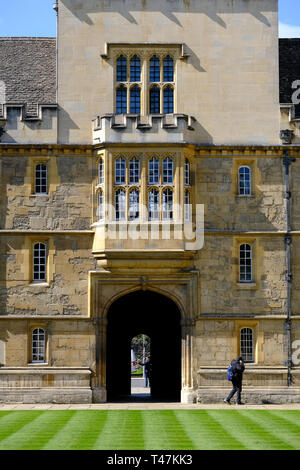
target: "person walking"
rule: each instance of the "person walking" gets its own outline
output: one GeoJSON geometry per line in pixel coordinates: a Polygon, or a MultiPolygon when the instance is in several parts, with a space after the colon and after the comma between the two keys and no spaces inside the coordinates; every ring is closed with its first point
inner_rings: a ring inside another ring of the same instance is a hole
{"type": "Polygon", "coordinates": [[[232,360],[231,362],[232,370],[232,383],[233,387],[227,398],[224,399],[224,402],[230,405],[230,401],[233,396],[237,393],[237,397],[236,404],[240,405],[244,404],[241,401],[242,381],[243,377],[243,373],[245,369],[244,361],[243,361],[242,357],[238,357],[236,360],[232,360]]]}
{"type": "Polygon", "coordinates": [[[152,366],[151,362],[150,357],[147,357],[145,363],[142,363],[142,366],[144,366],[145,376],[145,387],[151,387],[151,380],[152,366]]]}

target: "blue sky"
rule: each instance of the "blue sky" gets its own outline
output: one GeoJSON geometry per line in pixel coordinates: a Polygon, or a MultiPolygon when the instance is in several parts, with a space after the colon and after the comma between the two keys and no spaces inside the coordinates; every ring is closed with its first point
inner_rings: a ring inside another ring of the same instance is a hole
{"type": "MultiPolygon", "coordinates": [[[[52,9],[54,0],[0,0],[0,36],[56,36],[56,22],[55,13],[52,9]]],[[[279,0],[279,25],[280,37],[300,37],[300,0],[279,0]]]]}

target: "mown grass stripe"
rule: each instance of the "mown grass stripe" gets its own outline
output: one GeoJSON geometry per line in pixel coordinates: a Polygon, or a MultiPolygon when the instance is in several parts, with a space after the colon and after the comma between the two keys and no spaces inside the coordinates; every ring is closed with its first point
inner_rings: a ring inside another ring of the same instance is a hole
{"type": "Polygon", "coordinates": [[[217,414],[215,410],[210,412],[224,427],[232,436],[238,438],[244,445],[247,450],[273,450],[292,449],[294,448],[281,439],[274,433],[268,430],[254,419],[253,418],[253,410],[233,410],[226,415],[226,412],[217,414]]]}
{"type": "Polygon", "coordinates": [[[192,450],[196,448],[188,433],[179,420],[173,410],[143,410],[145,450],[183,450],[187,449],[192,450]]]}
{"type": "Polygon", "coordinates": [[[198,450],[223,450],[232,449],[232,448],[241,450],[246,448],[241,441],[225,430],[223,425],[205,410],[191,410],[187,411],[177,410],[175,414],[191,440],[193,440],[194,448],[198,450]]]}
{"type": "Polygon", "coordinates": [[[144,425],[141,411],[137,410],[109,410],[107,413],[107,420],[98,438],[93,447],[94,450],[144,450],[144,425]]]}
{"type": "Polygon", "coordinates": [[[13,450],[21,448],[24,438],[28,437],[28,430],[39,417],[42,413],[42,411],[12,411],[0,420],[0,449],[13,450]]]}
{"type": "Polygon", "coordinates": [[[66,424],[64,428],[43,446],[43,450],[92,450],[95,444],[105,425],[107,417],[107,411],[105,410],[97,411],[99,410],[77,410],[70,420],[66,424]]]}
{"type": "MultiPolygon", "coordinates": [[[[252,413],[251,418],[255,424],[260,426],[274,438],[281,442],[282,448],[287,449],[300,449],[300,426],[297,424],[287,419],[282,416],[282,410],[277,410],[280,412],[265,410],[261,413],[262,410],[253,410],[252,413]]],[[[298,421],[300,416],[298,415],[298,421]]],[[[246,413],[246,410],[243,412],[246,413]]]]}

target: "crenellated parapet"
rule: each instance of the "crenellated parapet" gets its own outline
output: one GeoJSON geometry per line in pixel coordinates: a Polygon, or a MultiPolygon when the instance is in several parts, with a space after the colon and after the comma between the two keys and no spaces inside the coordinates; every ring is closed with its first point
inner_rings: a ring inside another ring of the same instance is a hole
{"type": "Polygon", "coordinates": [[[112,143],[125,142],[123,143],[138,142],[148,143],[155,142],[195,142],[196,135],[195,131],[196,119],[185,114],[150,114],[146,115],[130,114],[108,114],[101,116],[97,116],[93,121],[93,143],[112,143]]]}

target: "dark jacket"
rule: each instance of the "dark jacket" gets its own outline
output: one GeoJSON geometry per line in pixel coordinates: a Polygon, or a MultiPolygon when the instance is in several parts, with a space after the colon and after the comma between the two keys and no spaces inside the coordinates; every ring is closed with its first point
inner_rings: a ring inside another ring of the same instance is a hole
{"type": "Polygon", "coordinates": [[[244,363],[241,358],[238,358],[231,361],[233,372],[232,380],[236,382],[242,382],[243,373],[245,369],[245,367],[244,363]]]}

